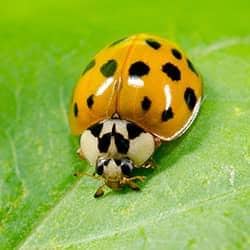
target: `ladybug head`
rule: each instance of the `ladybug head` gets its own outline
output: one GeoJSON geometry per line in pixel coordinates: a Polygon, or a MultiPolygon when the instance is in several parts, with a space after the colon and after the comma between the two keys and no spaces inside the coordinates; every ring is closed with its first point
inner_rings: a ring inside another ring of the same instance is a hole
{"type": "Polygon", "coordinates": [[[133,162],[130,160],[126,158],[121,159],[105,158],[100,158],[97,160],[96,169],[96,173],[101,176],[105,179],[105,183],[112,188],[115,189],[120,187],[119,184],[124,177],[130,177],[132,173],[134,166],[133,162]],[[114,183],[114,185],[111,184],[114,183]]]}
{"type": "Polygon", "coordinates": [[[100,196],[104,193],[102,189],[103,186],[106,185],[112,189],[115,190],[119,190],[122,186],[127,185],[133,189],[135,190],[139,190],[139,187],[131,180],[139,179],[143,179],[141,178],[135,177],[131,177],[134,166],[133,162],[130,159],[126,158],[119,159],[109,158],[105,158],[101,157],[97,160],[96,167],[96,173],[101,176],[104,180],[105,184],[98,189],[95,194],[95,198],[100,196]]]}

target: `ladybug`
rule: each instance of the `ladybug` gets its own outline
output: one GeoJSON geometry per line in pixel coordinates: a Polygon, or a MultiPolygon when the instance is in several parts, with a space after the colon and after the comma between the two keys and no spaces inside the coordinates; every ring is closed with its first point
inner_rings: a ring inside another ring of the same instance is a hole
{"type": "Polygon", "coordinates": [[[201,106],[202,94],[202,84],[201,77],[183,51],[175,44],[157,36],[146,34],[137,34],[114,42],[102,50],[92,59],[83,72],[74,90],[70,108],[69,121],[72,133],[80,136],[80,147],[77,151],[81,157],[86,159],[95,168],[95,172],[105,183],[96,190],[95,197],[103,195],[103,189],[105,185],[115,190],[121,188],[126,185],[135,190],[140,190],[135,180],[143,181],[144,176],[133,176],[133,168],[147,168],[153,166],[150,159],[155,149],[161,142],[170,141],[179,137],[188,129],[196,117],[201,106]]]}

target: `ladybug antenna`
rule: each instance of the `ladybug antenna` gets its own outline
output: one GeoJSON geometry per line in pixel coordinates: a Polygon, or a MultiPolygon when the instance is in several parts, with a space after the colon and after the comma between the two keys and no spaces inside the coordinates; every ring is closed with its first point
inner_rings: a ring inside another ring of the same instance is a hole
{"type": "Polygon", "coordinates": [[[75,173],[74,174],[75,177],[80,177],[87,176],[101,181],[102,179],[103,181],[103,177],[99,176],[95,176],[95,173],[92,174],[86,173],[77,172],[75,173]]]}

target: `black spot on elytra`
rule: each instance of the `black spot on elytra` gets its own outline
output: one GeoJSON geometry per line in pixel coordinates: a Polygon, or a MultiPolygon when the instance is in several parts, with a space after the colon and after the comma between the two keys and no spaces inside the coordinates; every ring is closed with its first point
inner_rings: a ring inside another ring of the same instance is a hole
{"type": "Polygon", "coordinates": [[[108,133],[104,134],[101,138],[98,139],[98,148],[101,153],[105,153],[107,152],[110,145],[112,133],[108,133]]]}
{"type": "Polygon", "coordinates": [[[149,109],[151,105],[151,101],[146,95],[141,102],[141,106],[144,111],[150,110],[149,109]]]}
{"type": "Polygon", "coordinates": [[[180,60],[181,58],[182,60],[182,55],[181,54],[177,49],[173,48],[171,51],[173,55],[175,58],[180,60]]]}
{"type": "Polygon", "coordinates": [[[89,128],[88,131],[89,129],[94,137],[99,137],[100,134],[103,127],[103,123],[98,123],[94,125],[89,128]]]}
{"type": "Polygon", "coordinates": [[[145,40],[148,45],[152,48],[157,50],[158,49],[161,47],[161,44],[155,40],[153,39],[149,39],[151,38],[145,40]]]}
{"type": "Polygon", "coordinates": [[[181,73],[177,66],[173,65],[173,64],[169,62],[165,64],[162,67],[162,71],[167,74],[167,76],[171,78],[173,81],[177,81],[181,79],[181,73]]]}
{"type": "Polygon", "coordinates": [[[129,75],[132,76],[136,76],[140,77],[149,73],[150,69],[148,65],[147,66],[144,62],[140,61],[138,61],[134,63],[130,66],[129,71],[129,75]]]}
{"type": "Polygon", "coordinates": [[[116,147],[118,152],[122,154],[126,154],[128,152],[129,146],[129,140],[128,140],[121,134],[116,132],[116,128],[115,124],[113,124],[112,131],[112,135],[114,136],[115,142],[116,147]]]}
{"type": "Polygon", "coordinates": [[[137,137],[142,133],[144,132],[144,130],[138,126],[133,123],[128,123],[127,125],[128,137],[129,139],[133,139],[137,137]]]}
{"type": "Polygon", "coordinates": [[[77,117],[78,115],[78,107],[77,103],[74,103],[73,112],[74,110],[74,116],[77,117]]]}
{"type": "Polygon", "coordinates": [[[195,106],[195,105],[197,101],[197,99],[195,93],[193,89],[188,87],[188,89],[187,87],[184,94],[184,98],[187,105],[189,109],[190,110],[192,111],[195,106]]]}
{"type": "Polygon", "coordinates": [[[169,119],[173,118],[174,114],[171,107],[167,108],[169,109],[163,111],[162,114],[161,118],[164,122],[169,120],[169,119]]]}
{"type": "Polygon", "coordinates": [[[187,63],[189,68],[197,75],[198,75],[198,73],[194,67],[192,63],[189,59],[187,59],[187,63]]]}
{"type": "Polygon", "coordinates": [[[113,76],[117,68],[117,63],[114,59],[110,59],[112,60],[109,60],[104,64],[101,66],[100,70],[102,74],[106,77],[110,77],[113,76]]]}
{"type": "Polygon", "coordinates": [[[87,71],[88,71],[95,66],[96,63],[94,59],[90,61],[88,65],[87,65],[82,73],[83,76],[87,71]]]}
{"type": "Polygon", "coordinates": [[[87,102],[88,109],[89,107],[91,109],[94,103],[94,95],[93,94],[88,97],[86,102],[87,102]]]}
{"type": "Polygon", "coordinates": [[[114,43],[111,43],[109,47],[115,46],[116,45],[120,43],[126,39],[127,39],[127,37],[123,37],[125,38],[122,38],[113,42],[114,43]]]}
{"type": "Polygon", "coordinates": [[[132,174],[132,170],[128,164],[124,163],[123,165],[122,163],[121,169],[123,174],[129,176],[132,174]]]}

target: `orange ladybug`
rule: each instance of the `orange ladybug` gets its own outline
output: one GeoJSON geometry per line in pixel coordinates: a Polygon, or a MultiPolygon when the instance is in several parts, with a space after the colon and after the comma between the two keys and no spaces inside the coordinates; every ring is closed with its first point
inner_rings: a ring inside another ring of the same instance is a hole
{"type": "MultiPolygon", "coordinates": [[[[160,141],[170,141],[182,135],[190,126],[197,115],[200,108],[202,96],[202,85],[201,78],[191,62],[180,48],[175,44],[157,36],[146,34],[138,34],[116,41],[99,52],[87,66],[83,72],[81,77],[74,90],[73,97],[70,107],[69,121],[72,133],[76,135],[81,135],[80,147],[78,153],[89,161],[91,165],[95,166],[95,171],[104,180],[104,184],[114,189],[118,189],[125,185],[129,186],[137,191],[139,188],[133,180],[143,180],[143,176],[132,176],[133,169],[137,167],[150,167],[149,160],[160,141]]],[[[95,197],[103,195],[103,184],[96,192],[95,197]]]]}

